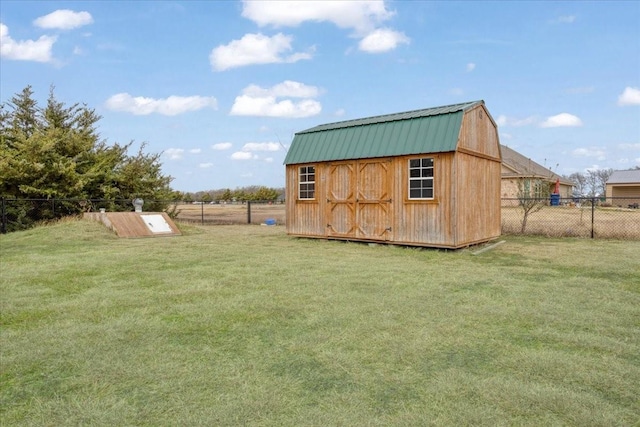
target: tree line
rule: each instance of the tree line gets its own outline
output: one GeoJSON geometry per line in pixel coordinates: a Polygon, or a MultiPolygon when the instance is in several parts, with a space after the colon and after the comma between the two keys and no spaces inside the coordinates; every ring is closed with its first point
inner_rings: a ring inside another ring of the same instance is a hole
{"type": "Polygon", "coordinates": [[[585,173],[577,172],[573,173],[567,177],[574,184],[573,191],[573,195],[577,197],[592,197],[604,195],[606,191],[606,183],[613,171],[612,169],[601,169],[597,170],[590,170],[585,173]]]}
{"type": "MultiPolygon", "coordinates": [[[[84,200],[99,199],[103,201],[101,206],[114,211],[131,210],[131,200],[137,197],[152,201],[172,200],[177,196],[170,186],[172,178],[161,171],[160,154],[144,153],[144,143],[135,154],[129,154],[133,141],[125,144],[115,143],[111,144],[100,138],[97,126],[101,117],[92,109],[83,104],[66,105],[56,99],[53,86],[50,90],[46,105],[40,106],[34,98],[31,86],[27,86],[9,100],[0,105],[0,197],[7,199],[79,199],[84,200]]],[[[14,228],[20,229],[30,226],[34,219],[53,219],[91,209],[91,205],[59,202],[57,212],[47,212],[52,209],[46,204],[40,205],[11,203],[7,208],[14,228]]],[[[153,210],[163,210],[166,206],[159,202],[157,206],[147,206],[153,210]]]]}
{"type": "Polygon", "coordinates": [[[614,170],[612,169],[601,169],[597,170],[589,170],[585,173],[577,172],[573,173],[566,178],[573,182],[573,195],[576,197],[591,197],[604,196],[606,193],[606,184],[614,170]]]}
{"type": "Polygon", "coordinates": [[[180,193],[180,200],[187,202],[202,202],[206,203],[213,202],[235,202],[258,201],[274,201],[284,200],[285,188],[271,188],[264,186],[247,186],[232,190],[228,188],[204,191],[180,193]]]}

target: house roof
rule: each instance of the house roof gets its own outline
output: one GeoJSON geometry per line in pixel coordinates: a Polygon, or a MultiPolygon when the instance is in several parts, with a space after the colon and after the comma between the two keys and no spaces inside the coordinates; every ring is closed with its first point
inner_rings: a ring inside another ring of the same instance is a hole
{"type": "Polygon", "coordinates": [[[480,105],[485,105],[483,100],[411,111],[319,125],[296,133],[283,164],[295,164],[312,162],[367,158],[456,151],[462,119],[465,111],[480,105]]]}
{"type": "Polygon", "coordinates": [[[613,171],[613,172],[607,181],[607,184],[640,184],[640,169],[633,170],[623,170],[613,171]]]}
{"type": "Polygon", "coordinates": [[[501,145],[502,160],[503,166],[505,166],[513,172],[501,174],[504,177],[521,177],[542,178],[554,183],[558,178],[561,184],[566,185],[573,185],[574,183],[553,172],[549,169],[539,164],[510,148],[504,145],[501,145]]]}

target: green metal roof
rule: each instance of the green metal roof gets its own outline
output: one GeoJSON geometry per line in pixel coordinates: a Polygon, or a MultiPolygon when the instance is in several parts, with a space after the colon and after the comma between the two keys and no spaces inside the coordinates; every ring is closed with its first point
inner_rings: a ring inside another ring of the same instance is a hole
{"type": "Polygon", "coordinates": [[[464,103],[340,122],[321,125],[296,133],[283,164],[295,164],[313,162],[368,158],[456,151],[462,118],[465,111],[478,105],[485,105],[483,100],[464,103]]]}

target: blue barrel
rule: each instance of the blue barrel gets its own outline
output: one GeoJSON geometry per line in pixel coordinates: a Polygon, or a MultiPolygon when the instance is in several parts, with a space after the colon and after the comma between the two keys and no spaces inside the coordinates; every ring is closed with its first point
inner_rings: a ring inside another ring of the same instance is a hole
{"type": "Polygon", "coordinates": [[[553,206],[559,206],[560,204],[560,194],[556,193],[552,193],[551,196],[550,201],[550,205],[553,206]]]}

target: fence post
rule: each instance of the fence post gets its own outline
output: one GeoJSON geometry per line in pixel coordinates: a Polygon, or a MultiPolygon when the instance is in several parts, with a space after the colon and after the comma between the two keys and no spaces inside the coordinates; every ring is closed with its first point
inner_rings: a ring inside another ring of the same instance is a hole
{"type": "Polygon", "coordinates": [[[5,199],[3,196],[1,199],[1,222],[0,233],[5,234],[6,234],[6,214],[5,203],[5,199]]]}
{"type": "Polygon", "coordinates": [[[250,224],[251,224],[251,200],[247,201],[247,223],[250,224]]]}
{"type": "Polygon", "coordinates": [[[52,217],[54,218],[56,217],[55,212],[55,198],[56,197],[52,198],[52,217]]]}
{"type": "Polygon", "coordinates": [[[594,236],[594,232],[595,214],[595,207],[596,199],[594,196],[592,199],[591,222],[591,237],[593,240],[594,236]]]}
{"type": "Polygon", "coordinates": [[[204,225],[204,202],[202,201],[200,202],[201,208],[201,225],[204,225]]]}

